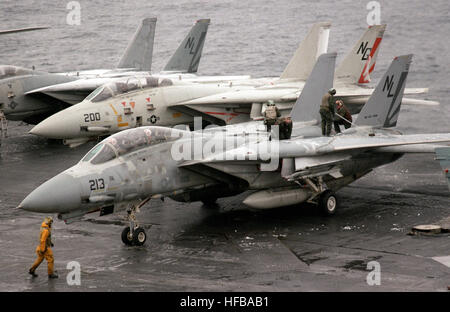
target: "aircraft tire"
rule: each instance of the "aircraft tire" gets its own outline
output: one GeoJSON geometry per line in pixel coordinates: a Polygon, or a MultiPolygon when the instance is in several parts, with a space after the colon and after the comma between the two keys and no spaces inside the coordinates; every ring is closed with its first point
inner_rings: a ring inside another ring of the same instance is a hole
{"type": "Polygon", "coordinates": [[[339,203],[338,199],[335,193],[329,190],[327,190],[320,196],[319,205],[319,207],[322,213],[326,216],[331,216],[335,214],[337,209],[338,209],[339,203]]]}
{"type": "Polygon", "coordinates": [[[137,227],[133,232],[133,236],[132,241],[134,246],[143,246],[146,240],[146,234],[144,229],[140,227],[137,227]]]}
{"type": "Polygon", "coordinates": [[[121,237],[123,243],[128,246],[132,246],[133,244],[133,239],[130,234],[130,227],[125,227],[122,232],[121,237]]]}

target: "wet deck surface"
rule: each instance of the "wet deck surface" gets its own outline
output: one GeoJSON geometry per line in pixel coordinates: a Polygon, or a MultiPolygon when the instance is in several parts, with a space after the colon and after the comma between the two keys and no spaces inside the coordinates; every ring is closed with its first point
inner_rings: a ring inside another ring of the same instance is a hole
{"type": "Polygon", "coordinates": [[[84,221],[68,225],[55,220],[53,233],[55,264],[61,278],[48,281],[45,261],[38,269],[39,278],[32,279],[26,272],[34,260],[40,225],[44,216],[14,209],[26,195],[43,182],[77,162],[92,147],[92,143],[73,149],[25,134],[30,127],[10,122],[10,137],[2,141],[0,164],[0,243],[3,251],[0,260],[0,291],[297,291],[446,291],[450,281],[450,270],[448,258],[450,254],[450,234],[411,236],[407,235],[413,225],[448,223],[450,214],[450,198],[447,186],[438,163],[432,155],[409,155],[392,164],[377,169],[365,177],[340,191],[341,208],[333,218],[323,218],[313,206],[301,206],[257,212],[248,210],[240,203],[247,194],[219,200],[216,208],[206,208],[199,203],[185,204],[166,199],[164,203],[157,199],[146,204],[139,215],[140,221],[146,224],[148,237],[144,247],[127,247],[122,244],[120,234],[124,226],[124,213],[103,217],[89,215],[84,221]],[[78,261],[81,266],[81,286],[69,286],[66,281],[67,265],[71,261],[78,261]],[[366,265],[371,261],[378,261],[381,267],[381,286],[369,286],[366,281],[369,271],[366,265]]]}

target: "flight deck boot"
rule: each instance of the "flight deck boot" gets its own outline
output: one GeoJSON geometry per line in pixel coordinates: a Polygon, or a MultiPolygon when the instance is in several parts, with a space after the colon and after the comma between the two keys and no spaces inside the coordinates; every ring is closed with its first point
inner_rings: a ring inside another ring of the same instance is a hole
{"type": "Polygon", "coordinates": [[[28,273],[31,275],[33,276],[31,277],[37,277],[39,276],[35,273],[36,272],[30,269],[28,273]]]}
{"type": "Polygon", "coordinates": [[[49,275],[48,276],[49,279],[58,278],[59,276],[55,273],[53,273],[49,275]]]}

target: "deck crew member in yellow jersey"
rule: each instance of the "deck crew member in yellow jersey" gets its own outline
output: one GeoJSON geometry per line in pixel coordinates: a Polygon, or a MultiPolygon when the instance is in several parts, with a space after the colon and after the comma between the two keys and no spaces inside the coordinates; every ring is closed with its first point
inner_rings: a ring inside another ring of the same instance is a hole
{"type": "Polygon", "coordinates": [[[53,217],[46,217],[41,225],[39,245],[36,247],[37,258],[33,265],[28,272],[34,277],[38,277],[35,271],[45,258],[48,264],[48,278],[57,278],[58,276],[54,271],[54,260],[53,253],[51,249],[53,245],[51,238],[51,228],[53,221],[53,217]]]}

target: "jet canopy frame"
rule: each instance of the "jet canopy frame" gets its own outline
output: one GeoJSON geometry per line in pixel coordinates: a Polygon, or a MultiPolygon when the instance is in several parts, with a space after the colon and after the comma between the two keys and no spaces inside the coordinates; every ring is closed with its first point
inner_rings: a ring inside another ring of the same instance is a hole
{"type": "Polygon", "coordinates": [[[99,87],[86,97],[85,101],[96,102],[101,102],[113,97],[135,91],[144,89],[160,87],[169,86],[173,86],[173,80],[166,78],[158,78],[150,76],[148,77],[140,77],[142,78],[131,77],[125,80],[123,79],[107,83],[99,87]]]}
{"type": "Polygon", "coordinates": [[[120,132],[107,138],[98,144],[89,151],[82,160],[82,162],[89,162],[95,165],[104,163],[119,157],[156,144],[177,140],[178,139],[190,132],[177,129],[151,126],[131,129],[120,132]]]}

